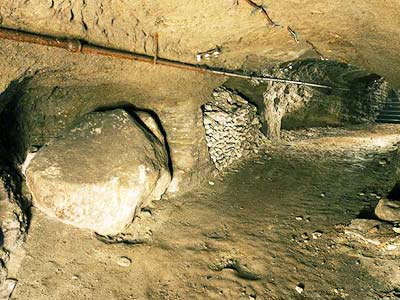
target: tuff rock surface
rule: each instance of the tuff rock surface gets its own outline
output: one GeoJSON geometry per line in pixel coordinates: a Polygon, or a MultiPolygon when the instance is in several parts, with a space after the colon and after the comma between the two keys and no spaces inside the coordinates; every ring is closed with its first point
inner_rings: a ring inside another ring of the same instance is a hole
{"type": "Polygon", "coordinates": [[[16,190],[16,182],[12,177],[2,172],[0,174],[0,300],[8,300],[17,284],[16,275],[25,256],[25,251],[22,245],[25,239],[28,222],[27,218],[22,209],[22,205],[21,198],[14,194],[16,190]]]}

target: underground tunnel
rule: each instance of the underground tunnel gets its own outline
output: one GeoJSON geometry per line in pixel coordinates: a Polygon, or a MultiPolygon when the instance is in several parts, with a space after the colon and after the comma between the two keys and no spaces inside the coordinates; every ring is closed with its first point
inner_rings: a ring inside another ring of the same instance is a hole
{"type": "Polygon", "coordinates": [[[121,1],[5,1],[0,9],[0,300],[51,299],[400,299],[400,200],[399,179],[400,105],[398,46],[395,42],[400,32],[396,24],[400,11],[396,4],[366,1],[362,3],[301,1],[266,2],[246,0],[214,2],[207,0],[190,3],[182,1],[127,2],[121,1]]]}

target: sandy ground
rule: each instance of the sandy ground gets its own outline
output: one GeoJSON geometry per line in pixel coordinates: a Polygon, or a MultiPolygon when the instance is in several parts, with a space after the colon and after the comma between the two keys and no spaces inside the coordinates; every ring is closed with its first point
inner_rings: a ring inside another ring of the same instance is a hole
{"type": "Polygon", "coordinates": [[[276,299],[398,299],[400,260],[398,238],[391,225],[377,222],[367,228],[367,232],[357,231],[348,224],[357,217],[370,217],[371,208],[393,185],[395,144],[400,138],[400,127],[383,125],[364,129],[316,131],[305,131],[301,134],[285,133],[286,139],[279,145],[270,145],[258,157],[242,163],[229,172],[211,180],[185,196],[157,202],[153,208],[143,212],[133,227],[126,232],[126,243],[109,244],[102,242],[92,233],[79,230],[49,219],[34,209],[33,218],[25,247],[27,254],[17,277],[19,281],[12,300],[72,299],[76,300],[91,299],[276,299]]]}

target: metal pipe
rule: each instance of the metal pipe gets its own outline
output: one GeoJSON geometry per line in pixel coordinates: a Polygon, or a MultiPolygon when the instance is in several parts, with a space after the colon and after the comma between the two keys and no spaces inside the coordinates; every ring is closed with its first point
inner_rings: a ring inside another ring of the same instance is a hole
{"type": "MultiPolygon", "coordinates": [[[[36,34],[12,29],[0,28],[0,39],[5,39],[19,42],[28,43],[65,49],[73,53],[81,53],[91,55],[97,55],[115,58],[137,61],[147,63],[154,64],[155,56],[108,48],[89,44],[76,39],[68,39],[36,34]]],[[[276,82],[306,86],[328,89],[333,89],[348,90],[348,89],[320,84],[300,81],[263,76],[249,75],[233,70],[224,70],[215,68],[211,68],[205,65],[198,65],[157,57],[157,65],[160,65],[192,71],[213,74],[217,76],[241,78],[252,80],[276,82]]]]}

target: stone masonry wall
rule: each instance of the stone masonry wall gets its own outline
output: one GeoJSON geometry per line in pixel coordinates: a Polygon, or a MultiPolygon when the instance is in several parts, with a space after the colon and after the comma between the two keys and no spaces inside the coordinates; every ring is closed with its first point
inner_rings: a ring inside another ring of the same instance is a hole
{"type": "Polygon", "coordinates": [[[213,94],[214,100],[205,104],[203,110],[203,122],[205,127],[207,144],[210,156],[215,166],[218,170],[222,170],[228,167],[235,161],[253,152],[257,152],[258,147],[261,145],[264,138],[260,130],[261,124],[257,112],[257,108],[236,94],[224,88],[217,88],[213,94]]]}

